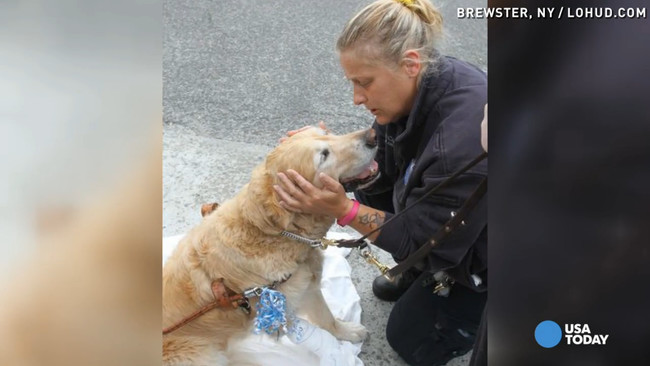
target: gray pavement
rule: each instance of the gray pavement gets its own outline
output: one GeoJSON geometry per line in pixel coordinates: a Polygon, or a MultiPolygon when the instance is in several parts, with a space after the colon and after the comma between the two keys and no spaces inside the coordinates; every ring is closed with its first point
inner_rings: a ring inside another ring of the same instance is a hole
{"type": "MultiPolygon", "coordinates": [[[[165,0],[164,5],[163,103],[164,109],[163,152],[163,236],[170,236],[185,232],[200,221],[200,205],[207,202],[222,202],[231,197],[248,181],[251,171],[275,145],[285,131],[324,120],[335,133],[344,133],[369,126],[372,121],[371,115],[362,108],[352,105],[351,87],[343,76],[334,47],[336,39],[346,20],[370,1],[307,1],[287,0],[263,1],[165,0]]],[[[392,303],[378,301],[372,294],[371,284],[378,271],[363,261],[353,252],[349,259],[363,310],[362,321],[370,331],[370,337],[364,344],[360,357],[367,366],[392,365],[406,365],[385,341],[384,329],[392,303]]],[[[456,19],[455,13],[458,6],[487,6],[484,2],[473,0],[436,2],[443,12],[447,33],[443,51],[487,69],[486,44],[487,34],[485,21],[456,19]]],[[[468,355],[448,362],[450,366],[466,365],[469,359],[468,355]]],[[[390,263],[390,256],[376,249],[381,259],[390,263]]]]}

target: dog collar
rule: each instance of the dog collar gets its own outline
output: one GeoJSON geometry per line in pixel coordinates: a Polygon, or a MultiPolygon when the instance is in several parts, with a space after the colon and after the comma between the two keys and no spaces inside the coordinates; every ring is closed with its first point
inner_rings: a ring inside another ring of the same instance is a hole
{"type": "Polygon", "coordinates": [[[325,249],[329,246],[336,246],[336,243],[332,240],[325,238],[318,240],[310,239],[287,231],[283,231],[279,234],[291,239],[308,245],[313,248],[318,248],[325,249]]]}

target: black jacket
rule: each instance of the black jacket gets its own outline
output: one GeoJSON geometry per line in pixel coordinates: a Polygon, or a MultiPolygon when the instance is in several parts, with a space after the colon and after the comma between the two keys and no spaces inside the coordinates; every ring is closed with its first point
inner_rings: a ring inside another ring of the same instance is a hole
{"type": "MultiPolygon", "coordinates": [[[[446,178],[483,152],[480,142],[480,126],[487,97],[487,76],[474,66],[451,57],[441,57],[435,70],[422,79],[414,106],[409,116],[384,126],[374,124],[378,139],[377,159],[382,176],[380,180],[362,192],[366,195],[380,194],[392,190],[394,213],[400,212],[446,178]]],[[[459,177],[451,184],[408,211],[394,221],[383,227],[374,244],[390,252],[399,262],[427,242],[463,203],[487,174],[487,161],[485,160],[459,177]]],[[[427,268],[432,271],[445,270],[459,282],[479,290],[485,289],[487,262],[487,199],[485,195],[466,220],[467,225],[454,232],[432,252],[428,259],[427,268]],[[484,283],[476,288],[470,280],[471,274],[480,274],[484,283]]],[[[387,213],[386,221],[394,215],[387,213]]]]}

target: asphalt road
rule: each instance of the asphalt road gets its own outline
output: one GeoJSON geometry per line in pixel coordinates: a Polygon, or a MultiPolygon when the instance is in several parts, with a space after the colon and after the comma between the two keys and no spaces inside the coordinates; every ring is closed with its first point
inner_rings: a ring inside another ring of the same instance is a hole
{"type": "MultiPolygon", "coordinates": [[[[254,1],[166,0],[164,4],[163,105],[164,109],[163,152],[163,236],[169,236],[183,233],[200,221],[200,205],[207,202],[221,202],[233,196],[248,180],[251,171],[286,131],[323,120],[335,133],[344,133],[370,126],[373,117],[364,108],[352,105],[352,88],[344,78],[334,46],[346,20],[370,1],[300,1],[294,0],[254,1]]],[[[379,273],[353,254],[349,258],[357,288],[362,299],[362,321],[369,329],[371,336],[365,343],[360,357],[368,366],[391,365],[406,365],[385,342],[384,329],[392,304],[379,301],[371,293],[371,281],[379,273]]],[[[485,20],[456,19],[456,8],[460,6],[484,7],[487,3],[474,0],[436,2],[444,15],[446,34],[442,52],[473,63],[485,70],[487,66],[487,29],[485,20]]],[[[447,365],[465,365],[469,359],[465,356],[451,361],[447,365]]],[[[381,258],[388,261],[388,256],[381,252],[381,258]]]]}

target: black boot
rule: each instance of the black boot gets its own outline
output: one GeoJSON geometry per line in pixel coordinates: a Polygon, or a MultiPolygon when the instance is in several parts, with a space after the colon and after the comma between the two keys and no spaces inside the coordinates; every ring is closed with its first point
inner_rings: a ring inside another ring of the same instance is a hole
{"type": "Polygon", "coordinates": [[[411,269],[410,269],[394,277],[391,282],[382,275],[375,278],[372,288],[374,295],[378,298],[385,301],[397,301],[401,295],[405,292],[421,273],[421,272],[411,269]]]}

